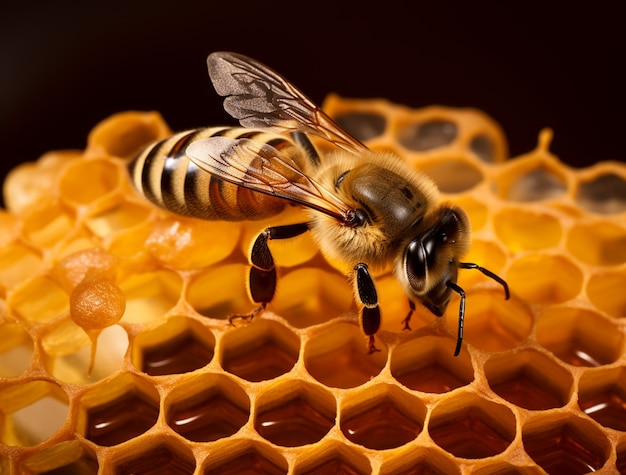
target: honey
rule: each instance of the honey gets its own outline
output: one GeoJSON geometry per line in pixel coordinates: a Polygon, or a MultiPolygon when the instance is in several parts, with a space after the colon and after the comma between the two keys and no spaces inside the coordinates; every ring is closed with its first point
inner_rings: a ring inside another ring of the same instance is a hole
{"type": "MultiPolygon", "coordinates": [[[[3,185],[7,208],[0,216],[0,473],[14,474],[347,474],[453,474],[626,473],[626,165],[607,161],[582,170],[570,169],[549,151],[552,131],[541,131],[536,149],[510,159],[504,133],[493,120],[477,110],[432,107],[416,110],[379,100],[351,100],[329,95],[324,109],[352,134],[373,149],[392,150],[435,181],[445,200],[464,207],[472,226],[472,246],[465,260],[481,264],[507,280],[512,298],[505,302],[499,285],[478,272],[459,270],[458,284],[466,291],[465,337],[459,356],[454,358],[459,299],[455,295],[442,319],[418,305],[408,331],[402,328],[409,304],[392,274],[375,276],[384,319],[375,340],[379,351],[368,355],[349,281],[307,235],[270,244],[279,270],[277,294],[265,313],[254,321],[228,320],[229,313],[247,313],[254,307],[247,295],[245,277],[251,240],[267,226],[302,221],[298,210],[291,207],[274,219],[248,223],[211,222],[176,216],[154,207],[134,191],[125,165],[144,145],[172,134],[158,113],[118,113],[94,127],[84,151],[54,152],[14,170],[3,185]]],[[[330,145],[316,142],[322,152],[330,145]]]]}

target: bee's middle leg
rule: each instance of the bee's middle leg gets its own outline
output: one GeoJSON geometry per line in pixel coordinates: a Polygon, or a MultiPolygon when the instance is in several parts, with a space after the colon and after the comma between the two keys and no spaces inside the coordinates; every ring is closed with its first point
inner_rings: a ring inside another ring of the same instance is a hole
{"type": "Polygon", "coordinates": [[[265,310],[267,304],[271,302],[275,293],[277,281],[277,275],[275,263],[268,245],[268,240],[281,239],[286,239],[298,236],[309,230],[309,223],[297,223],[288,225],[269,227],[258,235],[252,247],[250,255],[250,266],[248,278],[249,285],[248,287],[250,296],[253,302],[258,304],[252,311],[246,314],[233,314],[229,315],[229,323],[233,323],[234,320],[239,319],[250,321],[265,310]]]}

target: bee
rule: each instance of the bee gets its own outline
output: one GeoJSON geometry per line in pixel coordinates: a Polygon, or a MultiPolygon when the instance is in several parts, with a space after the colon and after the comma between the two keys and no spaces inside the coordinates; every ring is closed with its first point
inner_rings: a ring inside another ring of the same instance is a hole
{"type": "Polygon", "coordinates": [[[209,76],[217,93],[224,98],[224,109],[244,127],[198,129],[180,133],[148,148],[128,165],[136,187],[151,201],[175,213],[211,220],[250,220],[275,216],[288,204],[302,207],[308,216],[305,222],[265,228],[251,246],[248,280],[249,295],[256,306],[249,314],[229,316],[250,320],[264,311],[274,297],[277,281],[276,266],[268,243],[272,240],[288,239],[309,231],[323,254],[333,262],[341,262],[353,284],[355,298],[360,308],[360,325],[368,340],[369,353],[377,351],[374,338],[381,325],[381,313],[373,274],[391,268],[408,298],[408,312],[402,323],[407,331],[416,302],[420,302],[436,316],[442,317],[454,293],[460,296],[455,357],[462,347],[466,297],[465,291],[457,284],[458,269],[475,269],[502,285],[506,300],[510,297],[507,283],[494,273],[474,263],[460,261],[470,245],[469,219],[459,206],[439,202],[438,188],[431,179],[404,163],[401,158],[389,152],[371,150],[344,130],[290,82],[258,61],[236,53],[217,52],[209,55],[207,61],[209,76]],[[309,140],[308,135],[320,137],[337,147],[335,152],[320,155],[309,140]]]}

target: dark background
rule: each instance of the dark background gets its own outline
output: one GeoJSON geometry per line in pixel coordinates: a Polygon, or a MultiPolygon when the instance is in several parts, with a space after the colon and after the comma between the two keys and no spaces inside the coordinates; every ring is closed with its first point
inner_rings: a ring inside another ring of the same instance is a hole
{"type": "Polygon", "coordinates": [[[564,162],[580,167],[605,159],[625,160],[624,139],[626,38],[623,0],[586,2],[583,9],[570,2],[448,2],[411,2],[241,1],[231,0],[195,2],[184,1],[110,2],[3,2],[0,11],[0,179],[18,162],[33,160],[49,149],[84,148],[87,132],[100,120],[120,110],[159,110],[173,129],[234,122],[221,109],[221,102],[210,85],[204,62],[209,51],[230,50],[253,56],[279,71],[318,103],[330,92],[358,98],[382,97],[414,107],[436,104],[483,109],[504,127],[513,157],[535,148],[539,130],[548,125],[556,131],[552,149],[564,162]]]}

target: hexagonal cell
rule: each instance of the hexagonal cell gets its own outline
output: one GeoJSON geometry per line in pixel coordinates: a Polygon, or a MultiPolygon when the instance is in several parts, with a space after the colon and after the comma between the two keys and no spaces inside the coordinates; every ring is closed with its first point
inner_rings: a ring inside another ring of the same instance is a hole
{"type": "Polygon", "coordinates": [[[567,176],[563,173],[562,166],[558,161],[535,155],[528,155],[524,159],[511,161],[496,178],[494,182],[497,194],[504,199],[515,202],[532,202],[557,198],[566,192],[568,184],[567,176]]]}
{"type": "Polygon", "coordinates": [[[272,310],[286,319],[292,325],[297,328],[304,328],[328,321],[347,312],[353,306],[353,289],[345,276],[333,271],[329,272],[318,268],[308,267],[294,270],[280,276],[277,298],[272,303],[272,310]]]}
{"type": "Polygon", "coordinates": [[[461,474],[459,466],[449,455],[442,451],[431,447],[420,447],[419,451],[412,448],[392,457],[387,457],[383,463],[380,470],[380,475],[452,475],[461,474]]]}
{"type": "Polygon", "coordinates": [[[226,446],[221,451],[219,444],[216,448],[207,458],[200,473],[207,475],[212,475],[216,474],[225,475],[286,475],[288,472],[288,464],[284,457],[277,451],[264,444],[254,441],[242,441],[236,440],[226,446]]]}
{"type": "Polygon", "coordinates": [[[112,469],[116,475],[191,475],[195,473],[196,463],[194,455],[191,449],[182,443],[172,438],[163,441],[163,435],[138,441],[132,445],[129,445],[127,450],[116,453],[115,460],[111,463],[112,469]]]}
{"type": "Polygon", "coordinates": [[[159,413],[159,395],[156,389],[147,382],[129,373],[123,373],[110,380],[106,381],[83,395],[79,402],[80,410],[76,429],[88,439],[98,445],[103,446],[113,446],[132,439],[142,434],[152,427],[157,421],[159,413]]]}
{"type": "Polygon", "coordinates": [[[542,475],[546,473],[535,465],[531,465],[517,466],[507,462],[500,461],[495,463],[487,463],[483,466],[479,467],[473,467],[471,471],[472,475],[542,475]]]}
{"type": "Polygon", "coordinates": [[[432,393],[444,393],[469,384],[474,378],[471,357],[467,351],[462,351],[458,357],[454,357],[455,342],[449,338],[445,338],[433,336],[427,336],[403,342],[393,349],[391,356],[390,367],[391,372],[395,379],[408,388],[414,390],[432,393]]]}
{"type": "Polygon", "coordinates": [[[539,211],[531,209],[506,207],[494,215],[493,223],[496,234],[499,238],[511,251],[516,252],[524,250],[539,250],[557,246],[561,239],[563,232],[559,219],[543,210],[539,211]]]}
{"type": "Polygon", "coordinates": [[[567,364],[578,366],[594,367],[612,363],[620,357],[624,339],[624,335],[615,325],[602,315],[592,310],[583,309],[578,307],[552,307],[545,310],[538,316],[535,330],[537,342],[567,364]]]}
{"type": "Polygon", "coordinates": [[[484,364],[484,370],[487,381],[492,390],[506,400],[518,406],[532,410],[544,410],[564,406],[570,399],[573,389],[573,378],[571,373],[543,354],[535,350],[524,350],[519,352],[494,355],[484,364]]]}
{"type": "Polygon", "coordinates": [[[469,190],[483,181],[483,176],[480,170],[472,163],[464,159],[451,159],[433,162],[420,167],[420,171],[432,179],[442,193],[460,193],[469,190]]]}
{"type": "Polygon", "coordinates": [[[128,335],[124,329],[118,325],[111,326],[99,332],[95,341],[90,339],[85,332],[70,321],[66,321],[45,333],[42,339],[43,361],[46,371],[60,381],[73,384],[86,384],[101,380],[111,375],[122,367],[129,341],[128,335]],[[95,349],[95,355],[91,354],[95,349]]]}
{"type": "Polygon", "coordinates": [[[20,234],[29,242],[35,246],[40,247],[51,247],[69,235],[74,227],[74,220],[70,215],[57,205],[52,204],[48,204],[32,211],[25,216],[20,234]]]}
{"type": "Polygon", "coordinates": [[[493,140],[488,135],[484,134],[478,134],[471,139],[470,144],[470,150],[482,161],[488,163],[494,163],[496,160],[495,152],[495,148],[493,140]]]}
{"type": "Polygon", "coordinates": [[[210,267],[194,278],[188,286],[186,290],[185,300],[200,314],[207,317],[226,320],[231,313],[240,314],[245,314],[255,308],[246,290],[247,272],[248,266],[243,264],[222,264],[218,266],[210,267]]]}
{"type": "Polygon", "coordinates": [[[165,401],[165,417],[168,425],[175,431],[188,440],[196,442],[208,442],[231,436],[247,423],[250,412],[250,401],[245,391],[229,378],[223,375],[208,373],[204,373],[199,377],[178,381],[175,388],[169,393],[165,401]]]}
{"type": "Polygon", "coordinates": [[[319,387],[300,380],[290,380],[272,387],[258,397],[254,423],[254,427],[261,437],[277,445],[285,447],[296,447],[318,442],[334,427],[336,415],[336,402],[332,394],[319,387]]]}
{"type": "Polygon", "coordinates": [[[69,400],[64,391],[56,384],[41,380],[33,380],[26,382],[17,382],[0,389],[0,400],[1,414],[4,419],[4,428],[0,436],[0,441],[4,444],[10,446],[31,446],[36,445],[46,440],[61,429],[67,421],[69,400]]]}
{"type": "Polygon", "coordinates": [[[434,442],[440,447],[455,456],[461,458],[476,459],[494,456],[501,453],[507,449],[515,437],[516,429],[516,422],[514,414],[508,407],[483,398],[471,392],[462,392],[441,401],[433,408],[429,424],[429,433],[434,442]]]}
{"type": "Polygon", "coordinates": [[[110,200],[116,199],[112,196],[107,196],[114,192],[118,188],[125,178],[119,166],[111,160],[98,158],[98,159],[88,159],[78,160],[70,164],[64,169],[59,181],[59,191],[62,199],[68,203],[76,207],[87,206],[93,207],[97,201],[107,198],[110,200]],[[89,176],[89,186],[85,186],[85,177],[89,176]]]}
{"type": "Polygon", "coordinates": [[[365,383],[380,373],[386,364],[387,352],[383,351],[367,355],[365,337],[361,329],[356,325],[341,322],[333,325],[311,337],[304,348],[304,363],[308,373],[321,383],[327,386],[341,388],[349,388],[358,386],[365,383]]]}
{"type": "Polygon", "coordinates": [[[57,284],[47,277],[37,276],[19,286],[10,296],[7,303],[19,317],[27,321],[40,323],[50,321],[68,312],[69,310],[69,298],[66,292],[61,289],[57,284]]]}
{"type": "Polygon", "coordinates": [[[616,468],[620,474],[626,473],[626,442],[623,442],[617,446],[617,453],[616,468]]]}
{"type": "Polygon", "coordinates": [[[76,440],[71,440],[53,445],[37,451],[34,455],[25,460],[23,466],[29,470],[29,473],[35,473],[39,475],[96,475],[98,471],[99,467],[96,454],[76,440]]]}
{"type": "Polygon", "coordinates": [[[346,438],[352,442],[370,449],[383,450],[399,447],[412,441],[420,434],[423,428],[426,415],[426,407],[420,399],[404,391],[396,386],[385,384],[380,384],[362,391],[354,393],[342,400],[343,405],[340,409],[340,428],[346,438]]]}
{"type": "Polygon", "coordinates": [[[506,278],[513,294],[517,294],[532,304],[545,305],[560,303],[572,299],[578,295],[582,289],[583,275],[581,269],[565,256],[554,254],[544,254],[525,255],[512,263],[506,278]]]}
{"type": "Polygon", "coordinates": [[[397,141],[404,147],[413,151],[422,151],[429,150],[447,145],[453,142],[456,138],[458,134],[457,125],[453,122],[442,119],[431,119],[430,121],[417,123],[413,122],[399,126],[396,132],[397,141]]]}
{"type": "Polygon", "coordinates": [[[622,271],[610,272],[602,272],[591,275],[587,284],[587,294],[592,303],[600,310],[605,312],[612,317],[619,318],[626,318],[626,292],[623,291],[626,287],[626,274],[622,271]]]}
{"type": "Polygon", "coordinates": [[[302,452],[296,460],[293,472],[302,475],[324,475],[328,474],[349,475],[362,475],[372,473],[372,469],[371,464],[367,456],[360,451],[336,441],[328,441],[324,440],[310,449],[302,452]]]}
{"type": "Polygon", "coordinates": [[[579,384],[578,404],[583,411],[603,426],[621,431],[626,431],[626,367],[595,370],[587,370],[581,377],[579,384]]]}
{"type": "MultiPolygon", "coordinates": [[[[480,349],[491,352],[508,350],[518,346],[529,337],[532,329],[533,315],[529,308],[521,301],[514,298],[505,301],[501,289],[491,288],[487,289],[472,289],[467,292],[467,297],[464,332],[464,341],[480,349]]],[[[456,321],[458,317],[458,302],[455,298],[446,313],[448,325],[456,334],[456,321]]],[[[509,282],[514,293],[518,290],[509,282]]]]}
{"type": "MultiPolygon", "coordinates": [[[[470,222],[472,232],[478,231],[483,228],[488,221],[489,213],[489,209],[484,203],[469,195],[460,195],[459,197],[455,196],[452,200],[455,204],[459,205],[465,212],[470,222]]],[[[474,245],[474,240],[472,240],[472,245],[474,245]]]]}
{"type": "MultiPolygon", "coordinates": [[[[468,254],[464,257],[464,261],[478,263],[483,267],[497,274],[501,272],[507,261],[507,256],[499,243],[494,241],[488,241],[473,237],[468,254]]],[[[467,289],[482,282],[493,282],[493,280],[481,273],[470,269],[466,270],[460,270],[457,282],[462,288],[467,289]]]]}
{"type": "Polygon", "coordinates": [[[0,325],[0,334],[2,337],[0,340],[0,378],[7,378],[16,377],[23,373],[29,365],[33,352],[33,342],[29,334],[25,331],[21,325],[10,323],[4,323],[0,325]]]}
{"type": "Polygon", "coordinates": [[[354,137],[361,141],[366,141],[383,134],[386,126],[386,118],[376,113],[361,111],[353,111],[355,112],[344,113],[335,117],[335,121],[354,137]]]}
{"type": "Polygon", "coordinates": [[[129,323],[143,323],[161,320],[167,312],[176,305],[182,294],[182,281],[180,276],[168,270],[160,270],[154,272],[136,273],[126,278],[120,283],[120,287],[126,299],[126,308],[122,321],[129,323]]]}
{"type": "Polygon", "coordinates": [[[577,190],[575,198],[579,205],[584,208],[595,213],[602,214],[616,214],[626,211],[626,181],[623,177],[613,173],[606,173],[597,176],[592,179],[580,183],[577,190]]]}
{"type": "Polygon", "coordinates": [[[5,247],[0,247],[0,285],[6,288],[13,288],[21,282],[40,272],[42,268],[42,259],[40,255],[24,245],[18,243],[14,243],[5,247]]]}
{"type": "Polygon", "coordinates": [[[593,222],[583,223],[574,225],[568,234],[567,245],[568,250],[575,256],[585,262],[593,265],[604,266],[618,265],[626,262],[626,229],[623,227],[608,221],[595,221],[593,222]]]}
{"type": "Polygon", "coordinates": [[[300,341],[299,337],[280,323],[259,317],[252,323],[235,328],[224,335],[222,339],[222,366],[224,370],[249,381],[255,382],[272,379],[289,372],[293,367],[298,359],[300,348],[300,341]]]}
{"type": "Polygon", "coordinates": [[[101,238],[106,239],[110,239],[113,234],[126,230],[133,229],[147,219],[152,211],[150,207],[146,204],[127,201],[123,201],[113,207],[98,214],[85,219],[84,224],[92,233],[101,238]]]}
{"type": "Polygon", "coordinates": [[[604,466],[610,454],[611,448],[610,443],[604,434],[591,422],[568,413],[552,412],[541,414],[525,423],[522,428],[522,439],[525,451],[541,468],[550,473],[582,474],[597,470],[604,466]]]}

